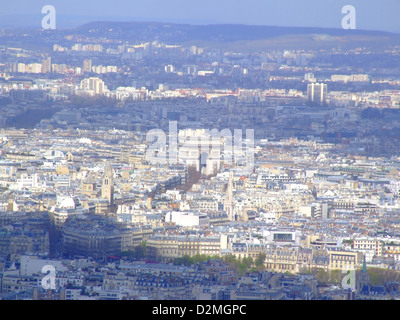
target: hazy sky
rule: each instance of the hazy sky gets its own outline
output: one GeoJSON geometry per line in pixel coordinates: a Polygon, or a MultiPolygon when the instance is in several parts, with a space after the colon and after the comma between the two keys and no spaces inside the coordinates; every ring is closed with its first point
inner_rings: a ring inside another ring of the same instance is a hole
{"type": "Polygon", "coordinates": [[[124,20],[180,22],[196,24],[213,23],[230,23],[287,26],[311,26],[341,28],[341,22],[343,15],[340,11],[344,5],[353,5],[356,10],[356,29],[382,30],[400,32],[400,0],[204,0],[198,1],[186,0],[45,0],[0,0],[0,25],[2,15],[26,14],[33,15],[41,14],[41,8],[45,5],[54,5],[57,15],[64,16],[84,16],[92,18],[113,18],[124,20]]]}

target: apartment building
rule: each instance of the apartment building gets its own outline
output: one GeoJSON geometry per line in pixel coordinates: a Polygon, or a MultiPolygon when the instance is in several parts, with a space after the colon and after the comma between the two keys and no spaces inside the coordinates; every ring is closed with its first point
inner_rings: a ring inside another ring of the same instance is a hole
{"type": "Polygon", "coordinates": [[[147,241],[147,247],[153,248],[159,257],[160,256],[165,260],[172,260],[186,255],[193,256],[198,254],[212,256],[221,254],[221,237],[189,236],[172,236],[157,235],[153,236],[150,236],[147,241]]]}
{"type": "Polygon", "coordinates": [[[356,269],[361,263],[363,258],[363,254],[359,252],[355,252],[340,250],[341,249],[337,250],[332,249],[329,253],[329,270],[345,270],[356,269]]]}

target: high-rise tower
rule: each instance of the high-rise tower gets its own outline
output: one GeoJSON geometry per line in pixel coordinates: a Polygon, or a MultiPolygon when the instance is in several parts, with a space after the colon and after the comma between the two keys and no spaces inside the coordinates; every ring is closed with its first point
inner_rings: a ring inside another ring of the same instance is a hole
{"type": "Polygon", "coordinates": [[[42,68],[41,72],[44,73],[50,73],[52,72],[51,57],[47,57],[49,58],[44,59],[42,63],[42,68]]]}
{"type": "Polygon", "coordinates": [[[92,60],[88,59],[85,59],[83,62],[83,70],[84,72],[88,72],[88,73],[92,72],[92,60]]]}
{"type": "Polygon", "coordinates": [[[308,101],[317,104],[323,107],[326,103],[327,95],[327,85],[322,83],[312,83],[307,85],[307,93],[308,101]]]}

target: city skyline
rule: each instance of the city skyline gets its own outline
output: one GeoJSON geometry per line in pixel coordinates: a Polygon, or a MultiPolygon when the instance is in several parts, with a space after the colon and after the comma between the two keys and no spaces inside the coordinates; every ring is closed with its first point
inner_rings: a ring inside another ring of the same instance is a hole
{"type": "MultiPolygon", "coordinates": [[[[250,300],[400,300],[400,34],[362,29],[397,29],[398,2],[345,1],[228,1],[193,3],[180,1],[93,2],[32,1],[0,2],[14,27],[0,27],[0,300],[147,300],[156,304],[151,309],[139,304],[144,315],[161,315],[256,314],[250,300]],[[130,17],[147,20],[226,23],[211,25],[102,21],[79,25],[86,19],[98,18],[105,14],[123,19],[130,17]],[[192,300],[196,305],[179,307],[182,300],[192,300]],[[262,26],[258,24],[289,25],[293,27],[262,26]],[[239,301],[226,305],[224,300],[239,301]]],[[[9,23],[0,19],[0,26],[9,23]]]]}

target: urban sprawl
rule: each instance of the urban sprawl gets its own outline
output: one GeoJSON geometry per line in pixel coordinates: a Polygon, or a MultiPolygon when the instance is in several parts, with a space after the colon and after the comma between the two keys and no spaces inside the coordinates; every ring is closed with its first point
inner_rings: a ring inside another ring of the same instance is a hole
{"type": "Polygon", "coordinates": [[[400,46],[375,52],[363,47],[351,49],[275,50],[248,53],[215,48],[169,44],[153,41],[138,43],[68,35],[56,40],[45,50],[0,45],[0,299],[109,300],[301,300],[398,299],[400,294],[400,64],[393,68],[400,55],[400,46]],[[53,287],[45,281],[44,266],[53,266],[55,274],[53,287]]]}

